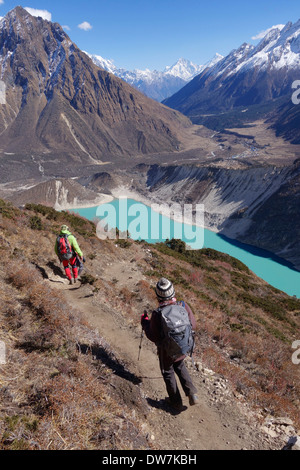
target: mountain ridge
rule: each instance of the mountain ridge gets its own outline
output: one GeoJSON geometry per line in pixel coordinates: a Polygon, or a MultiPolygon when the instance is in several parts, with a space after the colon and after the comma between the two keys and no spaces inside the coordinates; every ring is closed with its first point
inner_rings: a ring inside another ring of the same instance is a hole
{"type": "Polygon", "coordinates": [[[276,100],[284,97],[287,103],[292,97],[292,83],[299,78],[300,68],[300,20],[293,24],[289,22],[282,28],[272,28],[256,46],[244,42],[239,48],[233,50],[210,69],[204,71],[173,96],[163,101],[166,105],[178,110],[190,117],[193,122],[199,124],[207,122],[204,118],[207,114],[225,113],[235,110],[239,115],[240,120],[246,122],[248,114],[251,121],[250,111],[251,107],[268,104],[276,108],[276,100]]]}
{"type": "Polygon", "coordinates": [[[140,70],[136,69],[131,71],[118,68],[114,65],[113,61],[105,59],[98,55],[94,55],[87,53],[96,65],[112,73],[122,79],[142,92],[147,96],[158,101],[162,101],[173,94],[181,88],[207,67],[211,67],[224,57],[217,53],[212,59],[203,65],[197,65],[186,59],[182,58],[178,59],[172,66],[166,66],[163,71],[152,70],[140,70]]]}
{"type": "Polygon", "coordinates": [[[119,78],[95,66],[89,57],[77,48],[58,23],[53,23],[32,16],[21,7],[16,7],[1,20],[0,47],[2,53],[0,63],[0,78],[6,85],[6,104],[0,107],[0,135],[1,149],[7,157],[2,162],[8,164],[14,159],[20,166],[25,153],[30,161],[31,155],[39,157],[46,173],[54,172],[57,158],[66,166],[100,164],[108,161],[135,155],[177,150],[180,145],[181,135],[192,124],[186,117],[166,107],[147,98],[119,78]]]}

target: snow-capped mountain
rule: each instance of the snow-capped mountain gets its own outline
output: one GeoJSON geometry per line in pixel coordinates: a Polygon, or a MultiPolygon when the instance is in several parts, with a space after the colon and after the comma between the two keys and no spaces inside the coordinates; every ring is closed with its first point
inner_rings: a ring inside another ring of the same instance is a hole
{"type": "Polygon", "coordinates": [[[216,75],[223,74],[230,64],[232,66],[227,76],[248,70],[257,66],[261,71],[266,70],[279,70],[286,67],[299,69],[300,65],[300,20],[294,24],[290,22],[282,28],[275,27],[271,29],[259,43],[255,46],[245,43],[237,50],[228,55],[223,62],[211,72],[216,75]]]}
{"type": "Polygon", "coordinates": [[[91,55],[84,51],[89,57],[93,60],[94,64],[101,68],[111,73],[116,74],[117,70],[118,70],[116,66],[114,64],[112,60],[105,59],[99,55],[91,55]]]}
{"type": "Polygon", "coordinates": [[[147,96],[158,101],[161,101],[175,93],[206,68],[214,65],[224,57],[217,53],[212,60],[203,65],[197,65],[186,59],[180,58],[176,63],[171,66],[167,66],[164,71],[150,70],[149,69],[143,70],[138,69],[131,71],[116,67],[112,60],[108,60],[98,55],[92,55],[87,53],[96,65],[117,76],[136,88],[147,96]]]}
{"type": "Polygon", "coordinates": [[[270,68],[279,70],[286,67],[291,68],[300,68],[300,20],[294,24],[290,22],[283,28],[272,28],[256,47],[254,47],[251,54],[244,63],[237,67],[236,72],[258,66],[262,70],[270,68]]]}
{"type": "Polygon", "coordinates": [[[202,65],[197,65],[188,60],[184,59],[185,58],[180,58],[176,63],[171,66],[167,66],[165,69],[163,73],[171,76],[178,77],[186,81],[190,81],[191,79],[202,71],[204,66],[202,65]]]}
{"type": "Polygon", "coordinates": [[[272,27],[256,46],[245,43],[220,60],[213,66],[203,71],[172,97],[163,102],[167,105],[176,109],[191,117],[207,113],[215,113],[227,111],[234,108],[243,106],[247,107],[273,101],[280,97],[285,96],[289,97],[292,93],[291,86],[294,80],[300,79],[300,20],[294,24],[290,22],[283,27],[272,27]]]}

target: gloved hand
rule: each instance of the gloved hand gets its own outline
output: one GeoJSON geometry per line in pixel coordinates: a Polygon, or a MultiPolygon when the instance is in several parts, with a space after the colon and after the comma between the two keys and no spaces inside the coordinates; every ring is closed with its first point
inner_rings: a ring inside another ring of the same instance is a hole
{"type": "Polygon", "coordinates": [[[148,314],[147,311],[144,311],[143,315],[141,317],[141,324],[143,325],[144,322],[148,320],[149,320],[148,314]]]}

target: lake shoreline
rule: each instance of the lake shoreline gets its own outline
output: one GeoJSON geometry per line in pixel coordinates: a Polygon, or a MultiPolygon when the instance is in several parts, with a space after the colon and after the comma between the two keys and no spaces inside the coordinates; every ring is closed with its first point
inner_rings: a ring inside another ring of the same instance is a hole
{"type": "MultiPolygon", "coordinates": [[[[290,262],[269,251],[249,245],[240,242],[213,231],[208,228],[204,227],[205,233],[205,237],[204,248],[211,248],[221,252],[226,253],[244,263],[259,278],[291,296],[295,296],[300,298],[300,271],[295,268],[290,262]]],[[[110,201],[126,197],[130,205],[136,203],[141,203],[151,210],[154,202],[140,195],[139,199],[135,199],[136,193],[125,188],[120,188],[116,193],[115,191],[110,201]]],[[[89,209],[95,209],[90,216],[92,221],[96,216],[96,208],[100,205],[97,205],[86,208],[75,208],[71,210],[77,212],[84,217],[90,218],[80,212],[89,209]]],[[[176,222],[175,217],[170,218],[168,214],[163,216],[176,222]]],[[[186,225],[182,223],[182,214],[178,222],[184,227],[186,225]]],[[[156,242],[163,241],[157,239],[156,242]]]]}

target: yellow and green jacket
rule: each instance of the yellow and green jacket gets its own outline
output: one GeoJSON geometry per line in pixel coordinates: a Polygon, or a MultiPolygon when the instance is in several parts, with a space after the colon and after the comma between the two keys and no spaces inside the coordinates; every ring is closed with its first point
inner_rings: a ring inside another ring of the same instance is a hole
{"type": "MultiPolygon", "coordinates": [[[[68,239],[72,248],[74,252],[78,254],[79,257],[83,257],[83,254],[74,235],[69,231],[67,230],[61,230],[60,234],[63,235],[68,235],[68,239]]],[[[58,255],[57,241],[56,239],[55,246],[55,252],[58,257],[58,255]]]]}

